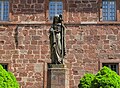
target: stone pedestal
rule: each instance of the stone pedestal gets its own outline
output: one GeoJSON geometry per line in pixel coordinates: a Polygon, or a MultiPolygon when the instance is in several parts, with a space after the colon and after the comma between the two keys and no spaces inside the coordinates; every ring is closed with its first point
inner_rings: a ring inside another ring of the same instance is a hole
{"type": "Polygon", "coordinates": [[[63,67],[65,66],[62,64],[49,64],[48,67],[48,83],[47,81],[48,85],[47,83],[47,88],[68,88],[69,84],[68,86],[68,79],[67,74],[68,76],[67,71],[67,69],[63,67]]]}

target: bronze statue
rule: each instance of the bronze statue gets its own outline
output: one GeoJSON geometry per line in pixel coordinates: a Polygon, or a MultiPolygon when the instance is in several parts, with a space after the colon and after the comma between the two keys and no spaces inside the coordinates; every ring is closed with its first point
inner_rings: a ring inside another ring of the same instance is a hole
{"type": "Polygon", "coordinates": [[[50,37],[49,35],[50,40],[50,44],[51,56],[52,64],[63,64],[63,59],[65,55],[65,38],[64,40],[65,32],[65,27],[62,22],[63,20],[62,19],[62,15],[58,15],[60,16],[54,16],[53,23],[49,31],[50,31],[50,37]]]}

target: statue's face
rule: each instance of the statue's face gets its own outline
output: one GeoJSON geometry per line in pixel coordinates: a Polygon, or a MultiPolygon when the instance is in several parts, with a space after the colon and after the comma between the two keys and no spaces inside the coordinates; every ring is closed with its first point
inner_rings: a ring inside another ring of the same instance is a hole
{"type": "Polygon", "coordinates": [[[58,16],[55,16],[54,19],[54,24],[60,23],[58,22],[60,21],[58,16]]]}

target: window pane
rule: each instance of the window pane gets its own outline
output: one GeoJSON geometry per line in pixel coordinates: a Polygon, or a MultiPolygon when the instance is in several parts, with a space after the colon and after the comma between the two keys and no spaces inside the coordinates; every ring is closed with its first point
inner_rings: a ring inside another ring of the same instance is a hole
{"type": "Polygon", "coordinates": [[[6,1],[4,3],[4,13],[3,20],[7,21],[8,19],[8,18],[9,10],[8,12],[9,7],[9,3],[10,2],[6,1]]]}
{"type": "Polygon", "coordinates": [[[116,4],[115,0],[103,0],[102,5],[102,9],[103,21],[112,21],[116,20],[116,4]],[[106,13],[107,13],[107,14],[106,15],[106,13]]]}
{"type": "Polygon", "coordinates": [[[59,15],[63,13],[63,3],[59,1],[50,1],[49,4],[49,19],[52,20],[55,15],[59,15]]]}
{"type": "Polygon", "coordinates": [[[8,21],[9,15],[9,1],[7,0],[4,0],[0,1],[0,20],[3,21],[8,21]]]}
{"type": "Polygon", "coordinates": [[[2,11],[2,1],[0,1],[0,19],[1,21],[1,17],[2,13],[1,15],[2,11]]]}

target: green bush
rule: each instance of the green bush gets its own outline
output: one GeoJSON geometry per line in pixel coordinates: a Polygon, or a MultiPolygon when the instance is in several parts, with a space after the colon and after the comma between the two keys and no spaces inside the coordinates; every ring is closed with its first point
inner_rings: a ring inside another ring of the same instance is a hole
{"type": "Polygon", "coordinates": [[[78,88],[90,88],[91,84],[91,83],[94,79],[95,75],[88,73],[90,74],[85,74],[83,78],[81,78],[80,83],[78,86],[80,87],[78,88]]]}
{"type": "Polygon", "coordinates": [[[117,73],[113,71],[109,68],[107,67],[103,67],[95,76],[90,74],[88,75],[85,74],[83,77],[83,78],[80,79],[80,84],[77,86],[80,88],[120,88],[120,77],[117,73]]]}
{"type": "Polygon", "coordinates": [[[3,68],[0,64],[0,88],[19,88],[19,85],[17,81],[16,80],[15,76],[10,72],[8,72],[4,69],[3,68]]]}

